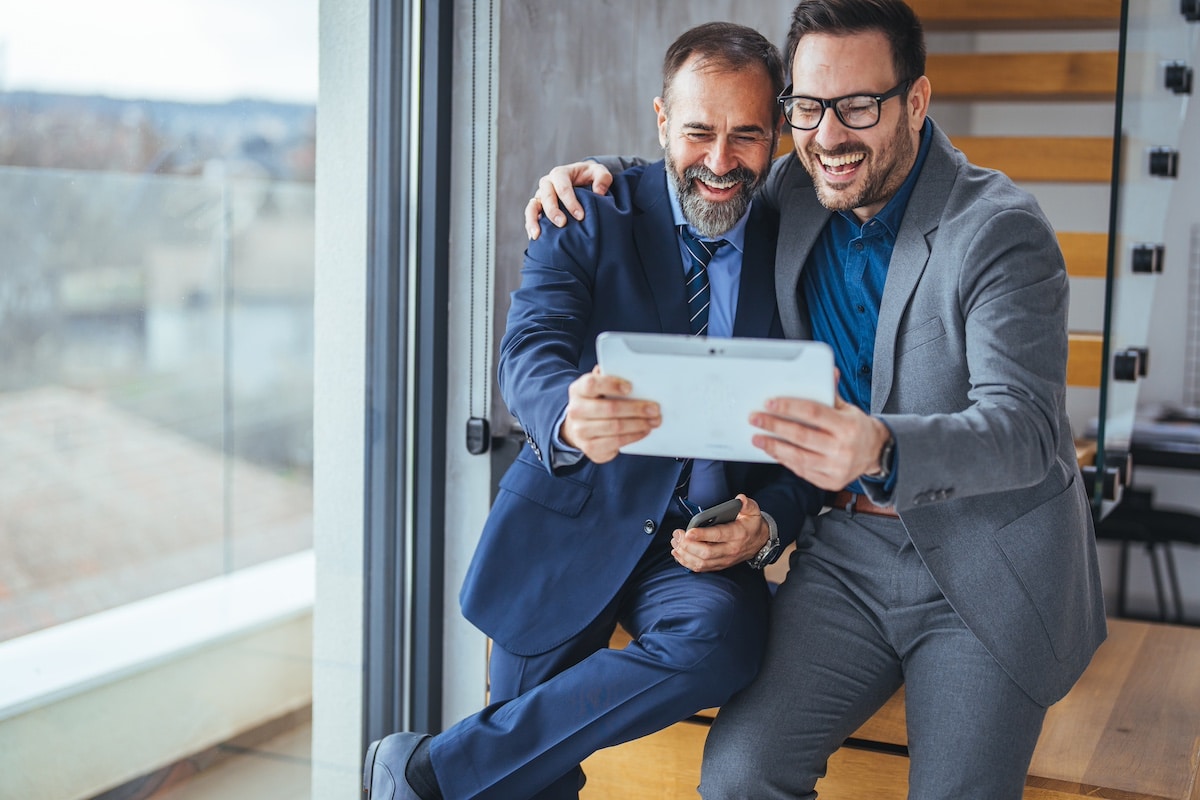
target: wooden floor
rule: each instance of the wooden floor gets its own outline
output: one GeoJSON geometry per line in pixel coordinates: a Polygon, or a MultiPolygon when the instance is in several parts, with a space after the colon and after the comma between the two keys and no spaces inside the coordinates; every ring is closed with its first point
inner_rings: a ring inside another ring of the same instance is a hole
{"type": "MultiPolygon", "coordinates": [[[[1200,800],[1200,628],[1125,620],[1109,620],[1109,636],[1078,683],[1064,699],[1050,709],[1030,769],[1024,800],[1061,800],[1098,797],[1113,800],[1200,800]]],[[[706,724],[689,720],[644,739],[597,753],[583,765],[589,781],[582,796],[586,800],[613,798],[695,798],[706,724]]],[[[908,758],[881,750],[907,745],[902,691],[852,737],[880,750],[842,748],[831,760],[827,777],[817,785],[822,800],[904,800],[907,793],[908,758]]]]}

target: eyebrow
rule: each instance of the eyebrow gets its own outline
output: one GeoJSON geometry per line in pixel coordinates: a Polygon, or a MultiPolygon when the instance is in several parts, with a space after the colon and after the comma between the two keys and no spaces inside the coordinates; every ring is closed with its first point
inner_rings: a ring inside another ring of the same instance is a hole
{"type": "MultiPolygon", "coordinates": [[[[767,132],[762,126],[749,124],[745,125],[735,126],[730,133],[755,133],[764,134],[767,132]]],[[[697,122],[684,122],[681,127],[711,132],[715,132],[716,126],[709,124],[697,122]]]]}

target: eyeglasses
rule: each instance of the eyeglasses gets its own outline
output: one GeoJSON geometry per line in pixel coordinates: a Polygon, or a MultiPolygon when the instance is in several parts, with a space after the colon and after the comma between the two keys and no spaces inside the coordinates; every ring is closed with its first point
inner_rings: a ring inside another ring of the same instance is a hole
{"type": "Polygon", "coordinates": [[[789,84],[777,99],[782,107],[785,119],[791,127],[801,130],[813,130],[819,126],[827,109],[832,108],[841,123],[849,129],[869,129],[879,122],[882,102],[907,91],[913,79],[907,79],[881,95],[851,95],[830,99],[825,99],[788,94],[793,87],[789,84]]]}

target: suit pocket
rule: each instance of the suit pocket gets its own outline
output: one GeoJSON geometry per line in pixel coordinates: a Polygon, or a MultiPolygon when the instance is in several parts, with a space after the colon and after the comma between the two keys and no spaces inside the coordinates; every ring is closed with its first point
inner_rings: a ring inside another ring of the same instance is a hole
{"type": "Polygon", "coordinates": [[[903,354],[946,335],[945,329],[940,318],[934,317],[919,325],[903,332],[899,338],[897,348],[898,353],[903,354]]]}
{"type": "Polygon", "coordinates": [[[499,489],[511,492],[559,514],[574,517],[578,515],[592,492],[592,486],[588,483],[569,476],[557,476],[549,474],[542,465],[528,463],[518,458],[500,480],[499,489]]]}
{"type": "Polygon", "coordinates": [[[1089,591],[1087,585],[1090,575],[1085,554],[1090,539],[1076,525],[1086,525],[1079,518],[1077,487],[1073,477],[1063,490],[995,533],[996,541],[1035,609],[1057,658],[1062,661],[1071,656],[1080,644],[1080,621],[1087,619],[1089,591]]]}

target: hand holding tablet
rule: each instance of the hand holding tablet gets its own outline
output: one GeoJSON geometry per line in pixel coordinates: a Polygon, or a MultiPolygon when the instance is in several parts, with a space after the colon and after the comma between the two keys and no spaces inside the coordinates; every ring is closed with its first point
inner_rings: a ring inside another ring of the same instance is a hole
{"type": "Polygon", "coordinates": [[[696,337],[691,335],[603,332],[596,339],[597,356],[602,372],[626,379],[633,385],[630,397],[653,400],[661,407],[662,425],[641,440],[621,448],[623,453],[722,460],[768,462],[773,460],[751,442],[754,435],[764,432],[748,423],[751,413],[762,410],[771,397],[798,397],[833,405],[835,382],[832,350],[824,343],[794,340],[696,337]]]}

